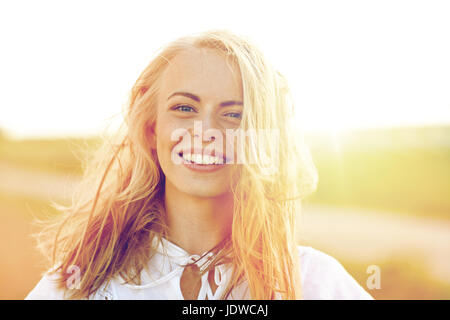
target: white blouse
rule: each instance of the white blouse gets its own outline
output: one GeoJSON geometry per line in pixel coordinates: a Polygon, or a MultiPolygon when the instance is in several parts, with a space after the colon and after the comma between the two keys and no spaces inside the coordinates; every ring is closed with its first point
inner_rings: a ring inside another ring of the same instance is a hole
{"type": "MultiPolygon", "coordinates": [[[[149,262],[148,271],[143,270],[141,275],[142,285],[126,284],[120,276],[113,278],[108,285],[104,285],[88,298],[95,300],[113,300],[118,299],[137,300],[141,299],[156,300],[184,300],[180,287],[180,279],[186,264],[196,260],[201,257],[197,255],[190,255],[183,249],[166,239],[162,238],[162,243],[160,243],[155,254],[149,262]]],[[[374,299],[357,282],[336,259],[318,250],[305,246],[298,246],[299,251],[303,298],[308,300],[331,299],[374,299]]],[[[207,272],[202,276],[200,289],[198,295],[198,300],[218,300],[226,288],[227,283],[231,277],[232,269],[231,264],[222,264],[207,272]],[[208,279],[208,275],[210,271],[214,272],[214,280],[217,286],[216,290],[213,294],[208,279]]],[[[64,299],[67,292],[57,288],[55,284],[56,274],[51,275],[46,273],[36,286],[25,299],[51,300],[64,299]]],[[[251,299],[247,282],[245,281],[233,289],[228,298],[232,300],[247,300],[251,299]]],[[[195,263],[201,268],[207,256],[195,263]]]]}

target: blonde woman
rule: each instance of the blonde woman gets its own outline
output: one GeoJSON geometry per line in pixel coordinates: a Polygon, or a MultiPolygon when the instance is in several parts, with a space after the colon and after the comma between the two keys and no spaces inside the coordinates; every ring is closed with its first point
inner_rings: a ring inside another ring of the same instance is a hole
{"type": "Polygon", "coordinates": [[[316,189],[317,175],[307,149],[291,121],[293,114],[288,87],[283,77],[271,67],[259,50],[248,41],[227,31],[212,31],[178,39],[160,50],[140,76],[132,88],[123,126],[113,141],[107,140],[86,169],[83,181],[68,207],[58,206],[62,213],[40,235],[40,248],[49,258],[52,267],[29,294],[26,299],[372,299],[334,258],[310,247],[298,246],[296,239],[296,217],[300,212],[301,199],[316,189]]]}

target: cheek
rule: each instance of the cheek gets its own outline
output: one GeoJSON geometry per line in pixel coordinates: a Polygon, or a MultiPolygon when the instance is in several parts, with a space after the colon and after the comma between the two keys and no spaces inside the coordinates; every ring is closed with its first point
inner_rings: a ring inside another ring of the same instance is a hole
{"type": "Polygon", "coordinates": [[[187,132],[185,128],[178,121],[171,119],[162,119],[156,129],[156,145],[159,158],[162,158],[166,160],[170,160],[172,151],[176,149],[173,148],[178,145],[183,138],[183,135],[187,132]]]}

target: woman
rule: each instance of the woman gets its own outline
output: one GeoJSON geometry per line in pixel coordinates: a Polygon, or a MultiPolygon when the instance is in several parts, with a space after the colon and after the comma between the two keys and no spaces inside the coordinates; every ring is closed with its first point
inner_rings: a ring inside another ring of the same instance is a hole
{"type": "Polygon", "coordinates": [[[312,248],[297,245],[295,237],[295,222],[300,210],[300,200],[316,189],[317,175],[306,147],[294,129],[288,86],[283,77],[271,67],[257,48],[244,39],[226,31],[212,31],[174,41],[160,51],[139,77],[132,89],[126,112],[125,130],[117,136],[119,143],[105,142],[97,157],[86,170],[83,182],[70,207],[59,207],[63,214],[41,233],[41,249],[48,254],[53,267],[30,293],[28,299],[347,299],[371,298],[334,258],[312,248]]]}

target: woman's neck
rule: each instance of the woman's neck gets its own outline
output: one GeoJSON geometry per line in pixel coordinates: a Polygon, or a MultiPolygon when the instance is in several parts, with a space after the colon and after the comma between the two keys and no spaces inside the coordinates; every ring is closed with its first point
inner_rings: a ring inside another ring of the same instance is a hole
{"type": "Polygon", "coordinates": [[[166,183],[164,199],[165,203],[167,221],[169,232],[169,240],[183,249],[190,254],[196,254],[200,255],[211,249],[231,233],[231,229],[233,214],[233,197],[231,193],[212,198],[211,197],[205,198],[197,197],[181,192],[170,183],[166,183]]]}

